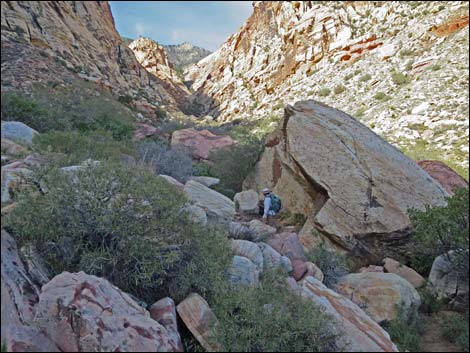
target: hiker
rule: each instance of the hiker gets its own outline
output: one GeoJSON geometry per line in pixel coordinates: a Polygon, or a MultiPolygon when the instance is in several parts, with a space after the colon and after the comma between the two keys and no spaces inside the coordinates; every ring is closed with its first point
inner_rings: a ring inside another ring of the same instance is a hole
{"type": "Polygon", "coordinates": [[[268,219],[268,216],[275,216],[280,210],[282,206],[281,200],[275,195],[271,193],[270,189],[264,188],[266,189],[263,189],[264,200],[263,215],[263,219],[266,220],[268,219]]]}

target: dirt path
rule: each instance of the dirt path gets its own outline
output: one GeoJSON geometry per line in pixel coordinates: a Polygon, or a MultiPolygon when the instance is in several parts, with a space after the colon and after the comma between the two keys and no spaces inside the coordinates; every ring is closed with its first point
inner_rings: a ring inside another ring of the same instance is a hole
{"type": "Polygon", "coordinates": [[[452,312],[446,311],[440,311],[427,320],[426,321],[424,333],[421,337],[421,352],[462,352],[462,350],[455,344],[448,341],[442,336],[441,321],[448,316],[452,315],[452,312]]]}

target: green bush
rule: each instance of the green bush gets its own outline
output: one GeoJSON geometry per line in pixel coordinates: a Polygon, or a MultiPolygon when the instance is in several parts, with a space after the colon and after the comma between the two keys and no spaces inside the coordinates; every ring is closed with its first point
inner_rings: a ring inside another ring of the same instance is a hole
{"type": "Polygon", "coordinates": [[[65,119],[59,119],[37,102],[29,98],[9,92],[6,92],[1,94],[1,110],[2,120],[11,121],[19,121],[40,132],[44,132],[50,130],[62,130],[70,126],[70,122],[65,119]]]}
{"type": "Polygon", "coordinates": [[[326,88],[321,88],[318,92],[318,96],[322,97],[327,96],[331,93],[330,89],[326,88]]]}
{"type": "Polygon", "coordinates": [[[133,124],[129,122],[118,119],[106,114],[101,114],[90,122],[77,124],[77,128],[82,131],[89,131],[100,130],[109,131],[112,135],[114,139],[119,141],[128,140],[133,136],[134,128],[133,124]]]}
{"type": "Polygon", "coordinates": [[[314,352],[337,351],[341,350],[335,343],[338,333],[332,318],[315,306],[313,302],[287,290],[282,284],[286,280],[268,272],[259,287],[248,287],[228,288],[218,295],[217,301],[210,304],[220,323],[216,335],[217,339],[228,352],[314,352]]]}
{"type": "Polygon", "coordinates": [[[457,259],[455,265],[464,274],[468,275],[469,228],[469,196],[468,189],[462,188],[456,191],[454,196],[448,198],[448,204],[444,207],[426,207],[425,211],[410,209],[409,214],[413,229],[414,255],[412,260],[413,268],[421,273],[427,273],[430,269],[435,258],[451,250],[457,251],[462,256],[456,256],[457,259]]]}
{"type": "Polygon", "coordinates": [[[100,130],[86,132],[74,131],[51,131],[35,136],[33,143],[33,148],[35,152],[53,157],[57,166],[65,166],[79,164],[87,159],[98,160],[116,160],[120,159],[123,153],[133,155],[134,152],[130,144],[114,140],[111,132],[100,130]]]}
{"type": "Polygon", "coordinates": [[[399,308],[397,317],[393,321],[383,323],[385,329],[390,335],[391,339],[398,347],[399,351],[408,352],[420,352],[420,336],[423,332],[423,320],[416,314],[409,318],[408,319],[405,311],[401,308],[399,308]]]}
{"type": "Polygon", "coordinates": [[[153,169],[156,174],[162,174],[171,176],[183,183],[193,174],[193,167],[192,158],[190,152],[183,148],[171,147],[166,143],[162,141],[145,141],[140,143],[137,147],[138,152],[142,161],[153,169]]]}
{"type": "Polygon", "coordinates": [[[240,144],[221,149],[212,153],[209,159],[214,162],[210,169],[211,173],[217,178],[221,179],[221,183],[214,188],[232,199],[234,195],[242,190],[242,184],[244,180],[253,169],[263,150],[263,141],[255,137],[246,137],[245,141],[241,141],[240,144]]]}
{"type": "Polygon", "coordinates": [[[342,85],[337,85],[336,87],[335,85],[334,92],[335,94],[339,94],[343,93],[346,89],[346,87],[342,85]]]}
{"type": "Polygon", "coordinates": [[[383,92],[377,92],[373,97],[374,99],[379,100],[387,100],[388,98],[388,96],[383,92]]]}
{"type": "Polygon", "coordinates": [[[159,119],[163,119],[167,118],[168,114],[167,114],[166,110],[162,109],[164,108],[158,107],[157,108],[155,112],[157,118],[159,119]]]}
{"type": "Polygon", "coordinates": [[[349,273],[350,271],[350,265],[345,257],[334,252],[326,249],[320,246],[313,249],[307,254],[308,260],[312,262],[320,268],[324,275],[323,283],[329,288],[333,288],[337,282],[339,278],[349,273]]]}
{"type": "Polygon", "coordinates": [[[360,77],[359,81],[362,82],[366,82],[368,81],[373,77],[368,73],[360,77]]]}
{"type": "Polygon", "coordinates": [[[179,211],[186,202],[184,194],[161,178],[157,178],[145,169],[135,167],[129,169],[118,163],[102,162],[98,165],[84,168],[72,174],[55,169],[42,180],[48,191],[43,196],[24,195],[18,206],[6,218],[4,224],[15,236],[20,245],[34,243],[53,275],[66,271],[76,272],[81,271],[108,279],[121,289],[149,302],[170,294],[175,298],[181,299],[191,291],[197,291],[206,294],[225,272],[230,260],[230,250],[225,234],[218,230],[199,226],[188,221],[179,211]]]}
{"type": "Polygon", "coordinates": [[[391,75],[393,82],[397,85],[401,85],[406,84],[411,82],[411,80],[407,75],[397,72],[395,72],[391,74],[391,75]]]}
{"type": "Polygon", "coordinates": [[[442,324],[443,329],[442,333],[444,338],[453,343],[457,343],[464,352],[469,352],[469,312],[461,314],[456,313],[452,313],[452,316],[446,318],[442,324]]]}
{"type": "Polygon", "coordinates": [[[431,291],[427,285],[423,285],[423,286],[417,289],[421,299],[421,304],[419,308],[419,311],[425,314],[431,314],[436,313],[442,309],[445,305],[445,301],[442,299],[438,299],[436,295],[431,291]]]}

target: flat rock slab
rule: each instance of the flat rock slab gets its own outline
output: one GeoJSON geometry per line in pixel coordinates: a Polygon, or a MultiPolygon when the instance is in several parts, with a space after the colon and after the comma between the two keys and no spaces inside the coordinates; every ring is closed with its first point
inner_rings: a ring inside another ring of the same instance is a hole
{"type": "Polygon", "coordinates": [[[193,176],[188,178],[188,180],[192,180],[200,183],[208,187],[212,187],[219,184],[220,183],[220,179],[212,177],[202,176],[193,176]]]}
{"type": "Polygon", "coordinates": [[[417,162],[419,166],[425,170],[429,175],[441,185],[442,185],[447,192],[452,196],[457,188],[468,188],[469,186],[468,182],[461,176],[452,169],[442,162],[434,160],[423,160],[417,162]]]}
{"type": "Polygon", "coordinates": [[[196,339],[207,352],[216,352],[223,351],[223,346],[215,341],[215,331],[219,323],[216,317],[210,308],[208,304],[200,295],[194,293],[190,295],[177,306],[177,310],[178,314],[186,326],[196,339]]]}
{"type": "Polygon", "coordinates": [[[192,202],[193,202],[198,206],[205,210],[209,221],[213,221],[219,223],[226,223],[232,220],[235,214],[235,209],[234,204],[230,199],[200,183],[190,180],[185,184],[184,191],[192,202]]]}

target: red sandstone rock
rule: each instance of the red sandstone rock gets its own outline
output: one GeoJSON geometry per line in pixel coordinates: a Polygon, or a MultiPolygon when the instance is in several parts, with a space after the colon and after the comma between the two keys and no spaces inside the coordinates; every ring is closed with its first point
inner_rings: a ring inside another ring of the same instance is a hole
{"type": "Polygon", "coordinates": [[[419,166],[423,169],[447,191],[451,195],[453,195],[455,190],[460,187],[467,188],[469,185],[467,181],[453,170],[441,161],[429,160],[423,160],[417,162],[419,166]]]}

